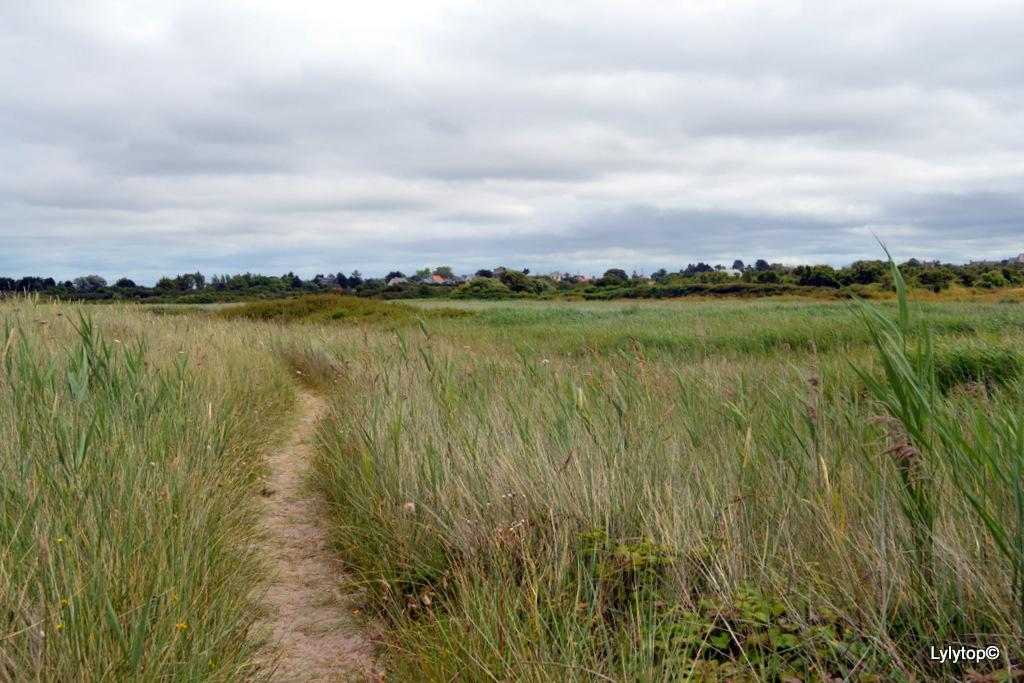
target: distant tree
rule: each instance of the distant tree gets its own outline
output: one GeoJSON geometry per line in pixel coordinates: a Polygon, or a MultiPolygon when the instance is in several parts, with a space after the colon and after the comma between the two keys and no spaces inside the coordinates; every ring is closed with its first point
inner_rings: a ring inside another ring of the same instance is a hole
{"type": "Polygon", "coordinates": [[[15,280],[11,278],[7,277],[0,277],[0,291],[15,291],[15,280]]]}
{"type": "Polygon", "coordinates": [[[447,266],[439,266],[434,269],[432,274],[439,276],[447,280],[454,280],[455,278],[454,272],[452,271],[451,267],[447,266]]]}
{"type": "Polygon", "coordinates": [[[979,286],[986,288],[1002,288],[1007,286],[1008,282],[1001,272],[997,270],[993,270],[983,274],[978,282],[979,286]]]}
{"type": "Polygon", "coordinates": [[[743,261],[739,259],[735,259],[732,265],[732,269],[736,270],[741,271],[745,270],[745,265],[743,261]]]}
{"type": "Polygon", "coordinates": [[[777,272],[771,269],[758,272],[757,273],[755,281],[759,283],[770,284],[780,283],[780,278],[777,272]]]}
{"type": "Polygon", "coordinates": [[[414,280],[418,281],[422,279],[427,278],[431,275],[431,268],[423,268],[416,271],[413,276],[414,280]]]}
{"type": "Polygon", "coordinates": [[[661,268],[651,273],[651,279],[658,283],[663,283],[668,276],[668,272],[665,268],[661,268]]]}
{"type": "Polygon", "coordinates": [[[1003,267],[1001,271],[1008,284],[1017,285],[1024,283],[1024,275],[1019,268],[1003,267]]]}
{"type": "Polygon", "coordinates": [[[75,278],[73,285],[76,291],[84,293],[93,292],[107,286],[107,281],[99,275],[93,274],[75,278]]]}
{"type": "Polygon", "coordinates": [[[937,293],[949,287],[950,283],[957,277],[949,270],[942,268],[924,270],[918,274],[917,279],[921,284],[937,293]]]}
{"type": "Polygon", "coordinates": [[[603,276],[605,278],[612,278],[624,281],[628,280],[629,278],[625,271],[622,269],[617,268],[613,268],[606,271],[603,276]]]}
{"type": "Polygon", "coordinates": [[[347,286],[351,288],[356,288],[364,283],[364,278],[359,270],[353,270],[347,281],[347,286]]]}
{"type": "Polygon", "coordinates": [[[29,292],[41,291],[47,287],[46,281],[42,278],[35,276],[26,276],[15,282],[14,291],[29,292]]]}
{"type": "Polygon", "coordinates": [[[406,278],[406,275],[400,271],[391,271],[383,278],[385,282],[387,282],[395,278],[406,278]]]}
{"type": "Polygon", "coordinates": [[[493,278],[494,276],[493,271],[486,269],[481,269],[475,272],[475,276],[479,278],[481,277],[486,278],[493,278]]]}
{"type": "Polygon", "coordinates": [[[722,264],[717,264],[713,267],[715,271],[722,271],[726,270],[726,267],[722,264]]]}
{"type": "Polygon", "coordinates": [[[512,270],[506,270],[499,278],[504,285],[514,292],[533,292],[533,284],[524,272],[512,270]]]}
{"type": "Polygon", "coordinates": [[[381,289],[386,286],[386,281],[380,278],[366,278],[361,286],[361,291],[381,289]]]}
{"type": "MultiPolygon", "coordinates": [[[[279,278],[285,284],[287,288],[294,289],[301,289],[303,285],[303,282],[299,276],[290,271],[279,278]]],[[[270,283],[264,282],[260,282],[259,284],[265,285],[270,283]]],[[[253,278],[259,276],[253,276],[248,279],[252,280],[253,278]]],[[[256,283],[252,281],[251,285],[256,285],[256,283]]]]}
{"type": "Polygon", "coordinates": [[[868,261],[861,260],[853,263],[850,268],[849,281],[853,283],[865,285],[880,282],[887,271],[887,267],[883,262],[878,260],[868,261]]]}
{"type": "Polygon", "coordinates": [[[126,277],[123,277],[116,281],[115,286],[123,288],[133,288],[137,287],[136,283],[132,280],[126,277]]]}
{"type": "Polygon", "coordinates": [[[694,276],[697,281],[712,284],[722,284],[731,281],[732,276],[724,272],[724,267],[720,270],[714,270],[710,272],[703,272],[694,276]]]}
{"type": "Polygon", "coordinates": [[[758,259],[755,263],[754,268],[756,271],[761,272],[767,271],[772,269],[768,262],[763,259],[758,259]]]}
{"type": "Polygon", "coordinates": [[[505,298],[511,295],[510,288],[497,279],[485,277],[477,277],[467,284],[461,285],[453,295],[457,298],[505,298]]]}
{"type": "Polygon", "coordinates": [[[176,289],[183,292],[193,289],[195,282],[194,275],[190,273],[177,275],[174,281],[176,289]]]}
{"type": "Polygon", "coordinates": [[[715,269],[703,262],[698,262],[696,265],[692,264],[688,264],[687,268],[683,271],[685,275],[691,275],[702,272],[711,272],[715,269]]]}
{"type": "Polygon", "coordinates": [[[801,266],[793,272],[798,274],[798,284],[806,286],[827,287],[831,287],[836,288],[840,286],[836,272],[833,268],[827,265],[816,265],[812,267],[808,266],[801,266]]]}

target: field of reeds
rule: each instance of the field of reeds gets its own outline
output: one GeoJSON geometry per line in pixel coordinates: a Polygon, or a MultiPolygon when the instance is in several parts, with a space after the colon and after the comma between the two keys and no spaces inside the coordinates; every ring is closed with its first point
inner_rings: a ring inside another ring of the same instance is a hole
{"type": "Polygon", "coordinates": [[[328,529],[381,642],[391,681],[994,681],[1015,679],[1024,654],[1024,306],[1009,304],[913,304],[904,295],[890,303],[676,302],[465,302],[460,316],[428,304],[394,315],[313,301],[293,309],[159,315],[126,307],[77,307],[20,300],[0,305],[0,680],[246,680],[272,677],[257,655],[259,600],[265,582],[256,527],[262,455],[286,422],[298,380],[328,399],[332,408],[320,422],[310,493],[329,501],[328,529]],[[939,662],[941,648],[999,647],[993,661],[939,662]]]}
{"type": "Polygon", "coordinates": [[[233,681],[265,678],[270,672],[257,664],[258,639],[250,630],[260,611],[258,600],[264,578],[260,546],[254,544],[261,455],[283,421],[294,394],[291,380],[254,327],[233,326],[183,316],[159,317],[124,308],[51,305],[21,298],[0,306],[0,681],[233,681]]]}
{"type": "Polygon", "coordinates": [[[324,339],[306,349],[305,368],[332,367],[318,374],[336,409],[321,425],[317,487],[333,504],[338,549],[367,591],[367,606],[382,617],[397,680],[476,681],[788,681],[1011,680],[1024,654],[1024,427],[1021,384],[1024,311],[1016,305],[917,306],[903,298],[887,305],[742,303],[473,304],[476,317],[432,323],[390,335],[324,339]],[[938,662],[943,648],[998,646],[994,661],[938,662]]]}

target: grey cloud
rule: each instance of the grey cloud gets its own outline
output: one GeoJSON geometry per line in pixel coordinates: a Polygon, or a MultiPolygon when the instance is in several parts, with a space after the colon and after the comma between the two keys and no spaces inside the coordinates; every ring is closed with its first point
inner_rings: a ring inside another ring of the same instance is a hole
{"type": "Polygon", "coordinates": [[[132,277],[166,271],[355,268],[371,273],[430,260],[472,270],[504,261],[572,269],[574,262],[675,267],[697,260],[798,256],[837,264],[877,252],[872,230],[907,251],[932,247],[951,260],[987,240],[993,251],[1020,252],[1022,204],[1013,193],[1024,184],[1024,53],[1018,47],[1024,8],[1008,3],[756,3],[727,12],[707,5],[649,7],[597,2],[584,7],[525,1],[448,12],[439,20],[383,37],[339,36],[337,47],[307,48],[306,30],[290,13],[235,4],[132,5],[143,21],[127,28],[111,21],[113,5],[85,2],[3,3],[0,14],[0,270],[66,268],[87,271],[133,268],[132,277]]]}

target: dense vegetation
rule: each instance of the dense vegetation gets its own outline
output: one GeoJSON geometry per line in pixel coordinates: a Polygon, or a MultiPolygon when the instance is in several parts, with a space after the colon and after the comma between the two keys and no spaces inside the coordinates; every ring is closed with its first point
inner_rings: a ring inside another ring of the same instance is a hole
{"type": "Polygon", "coordinates": [[[254,535],[262,452],[287,414],[295,379],[324,395],[334,408],[319,425],[313,487],[331,506],[327,525],[381,639],[392,680],[791,681],[1010,680],[1024,659],[1024,306],[1001,303],[912,305],[900,290],[896,302],[661,301],[428,301],[401,305],[330,296],[168,316],[131,306],[80,307],[21,299],[0,304],[0,680],[238,680],[267,678],[272,672],[258,655],[258,595],[265,579],[254,535]],[[996,661],[938,663],[929,648],[999,645],[996,661]],[[455,305],[474,315],[430,312],[455,305]]]}
{"type": "Polygon", "coordinates": [[[609,680],[790,681],[1003,680],[1024,655],[1022,586],[1024,429],[1020,398],[1024,311],[1015,306],[927,307],[928,337],[921,318],[893,305],[861,311],[849,304],[523,304],[476,304],[477,316],[385,339],[344,337],[307,346],[301,360],[302,375],[336,397],[336,412],[322,424],[318,487],[334,504],[338,549],[369,592],[368,607],[385,618],[399,680],[609,680]],[[1002,647],[999,661],[938,664],[928,653],[956,644],[1002,647]]]}
{"type": "Polygon", "coordinates": [[[250,630],[259,613],[259,589],[264,577],[259,547],[254,545],[262,451],[285,416],[294,393],[284,369],[257,343],[250,328],[199,321],[184,316],[157,318],[121,308],[80,309],[24,299],[0,305],[0,588],[0,681],[231,681],[266,678],[255,657],[258,639],[250,630]]]}

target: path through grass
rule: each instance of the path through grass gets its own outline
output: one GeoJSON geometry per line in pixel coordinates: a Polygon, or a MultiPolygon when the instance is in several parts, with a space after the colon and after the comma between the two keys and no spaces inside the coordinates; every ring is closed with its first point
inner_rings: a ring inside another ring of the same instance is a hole
{"type": "Polygon", "coordinates": [[[262,493],[266,498],[265,521],[268,537],[266,553],[275,575],[265,599],[270,611],[264,625],[270,629],[279,648],[272,654],[281,681],[327,681],[380,680],[374,670],[373,647],[353,618],[358,611],[353,601],[339,590],[346,582],[337,564],[329,560],[331,554],[326,548],[326,535],[318,519],[322,514],[317,501],[303,486],[308,456],[312,451],[313,429],[325,404],[314,394],[305,390],[297,396],[298,411],[286,443],[266,460],[272,473],[262,493]]]}

